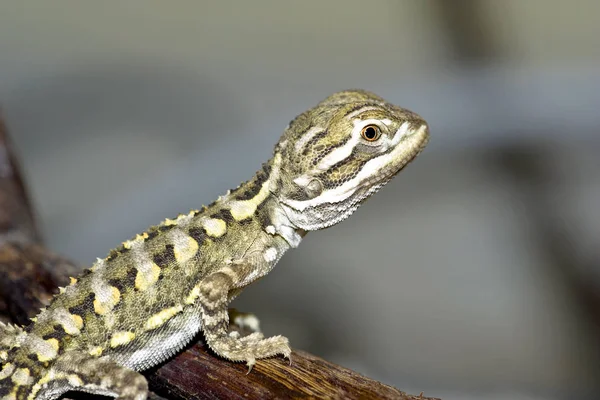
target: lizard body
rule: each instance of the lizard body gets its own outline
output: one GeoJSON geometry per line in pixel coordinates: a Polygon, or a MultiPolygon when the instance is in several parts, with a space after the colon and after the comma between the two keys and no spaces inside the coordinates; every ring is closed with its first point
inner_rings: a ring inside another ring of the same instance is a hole
{"type": "Polygon", "coordinates": [[[398,107],[367,91],[351,90],[334,94],[292,121],[275,147],[273,156],[254,177],[208,206],[163,222],[125,242],[103,259],[98,259],[92,266],[65,288],[24,328],[0,324],[0,398],[7,400],[54,400],[70,389],[128,400],[144,400],[147,394],[147,382],[139,372],[163,362],[178,352],[201,331],[210,348],[219,356],[251,366],[259,359],[279,355],[289,358],[291,351],[287,338],[280,336],[266,338],[258,331],[243,337],[229,332],[228,304],[244,287],[268,273],[286,251],[297,246],[306,232],[326,228],[348,217],[362,202],[386,183],[421,151],[428,141],[428,127],[422,117],[398,107]]]}

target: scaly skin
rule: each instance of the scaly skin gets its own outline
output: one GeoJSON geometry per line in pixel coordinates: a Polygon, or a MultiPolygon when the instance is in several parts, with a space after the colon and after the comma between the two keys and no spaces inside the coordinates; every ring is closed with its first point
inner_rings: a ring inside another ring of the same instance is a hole
{"type": "Polygon", "coordinates": [[[77,390],[125,399],[143,400],[147,394],[147,382],[139,372],[168,359],[186,345],[201,331],[212,350],[221,357],[252,366],[256,360],[277,355],[289,356],[291,352],[287,338],[280,336],[265,338],[258,331],[244,337],[228,333],[228,304],[246,286],[269,272],[288,249],[297,247],[306,232],[325,228],[344,220],[367,198],[385,184],[421,151],[428,141],[428,127],[423,119],[410,111],[397,107],[367,91],[351,90],[334,94],[292,121],[276,146],[272,157],[253,178],[206,207],[164,222],[125,242],[60,291],[50,304],[24,329],[0,324],[0,396],[4,399],[55,399],[68,390],[77,390]]]}

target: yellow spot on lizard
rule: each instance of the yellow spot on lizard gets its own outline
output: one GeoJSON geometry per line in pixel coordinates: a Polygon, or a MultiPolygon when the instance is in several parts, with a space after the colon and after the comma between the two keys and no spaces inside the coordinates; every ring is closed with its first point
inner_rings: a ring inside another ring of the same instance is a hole
{"type": "Polygon", "coordinates": [[[135,284],[135,288],[141,291],[145,291],[157,281],[159,277],[160,273],[160,267],[152,262],[151,268],[150,266],[150,271],[144,272],[146,271],[138,271],[136,275],[135,284]]]}
{"type": "MultiPolygon", "coordinates": [[[[239,200],[231,202],[230,210],[232,215],[235,220],[240,221],[248,218],[254,215],[258,206],[267,198],[270,192],[269,187],[271,184],[270,178],[262,184],[261,189],[257,195],[251,199],[247,200],[239,200]]],[[[278,152],[274,159],[274,165],[279,165],[281,161],[281,156],[278,152]]]]}
{"type": "Polygon", "coordinates": [[[190,292],[186,298],[185,300],[185,304],[190,305],[195,303],[200,294],[200,289],[198,285],[196,285],[190,292]]]}
{"type": "Polygon", "coordinates": [[[123,345],[124,345],[130,342],[135,338],[135,334],[132,332],[124,331],[120,331],[122,332],[117,332],[113,334],[111,338],[110,345],[113,348],[123,345]]]}
{"type": "Polygon", "coordinates": [[[11,363],[7,363],[3,365],[2,370],[0,370],[0,379],[4,379],[11,375],[13,372],[15,368],[15,366],[11,363]]]}
{"type": "Polygon", "coordinates": [[[219,237],[225,234],[227,227],[226,222],[220,219],[214,218],[207,218],[203,223],[203,227],[208,235],[214,237],[219,237]]]}
{"type": "Polygon", "coordinates": [[[25,368],[19,368],[14,371],[14,372],[11,377],[12,381],[16,384],[22,386],[26,386],[30,385],[32,378],[31,378],[29,369],[25,368]]]}
{"type": "Polygon", "coordinates": [[[72,387],[79,387],[84,386],[84,383],[82,379],[78,376],[74,374],[71,374],[67,376],[67,380],[72,387]]]}
{"type": "Polygon", "coordinates": [[[46,343],[50,344],[55,351],[58,351],[59,349],[59,341],[55,338],[51,338],[46,340],[46,343]]]}
{"type": "Polygon", "coordinates": [[[146,330],[150,330],[158,328],[170,319],[182,311],[183,307],[180,305],[168,308],[161,311],[155,314],[146,321],[145,328],[146,330]]]}
{"type": "Polygon", "coordinates": [[[168,226],[177,225],[177,222],[178,221],[167,218],[166,218],[163,223],[164,226],[168,226]]]}
{"type": "Polygon", "coordinates": [[[97,357],[101,356],[103,352],[103,348],[101,346],[97,346],[93,348],[89,351],[89,354],[95,357],[97,357]]]}
{"type": "Polygon", "coordinates": [[[83,321],[82,317],[76,314],[70,314],[71,318],[72,318],[75,325],[78,329],[81,329],[83,326],[83,321]]]}
{"type": "Polygon", "coordinates": [[[73,323],[74,324],[70,324],[68,320],[63,322],[59,322],[60,325],[67,334],[72,335],[78,335],[80,334],[80,330],[82,326],[78,326],[78,321],[82,319],[79,316],[79,320],[74,319],[72,314],[69,314],[73,323]]]}
{"type": "Polygon", "coordinates": [[[104,315],[113,309],[115,305],[119,302],[120,298],[120,292],[116,287],[112,286],[110,288],[110,297],[106,301],[102,302],[96,298],[93,303],[95,312],[100,315],[104,315]]]}
{"type": "Polygon", "coordinates": [[[174,250],[173,248],[175,258],[178,263],[184,263],[196,255],[199,247],[197,241],[190,237],[187,237],[187,243],[183,244],[175,245],[174,250]]]}
{"type": "Polygon", "coordinates": [[[137,234],[135,238],[136,241],[142,241],[142,242],[146,240],[149,236],[147,232],[143,232],[142,234],[137,234]]]}
{"type": "Polygon", "coordinates": [[[53,360],[56,356],[59,349],[59,341],[55,338],[51,338],[44,341],[48,346],[48,347],[44,349],[39,349],[44,351],[43,353],[38,350],[37,355],[39,361],[42,362],[53,360]]]}

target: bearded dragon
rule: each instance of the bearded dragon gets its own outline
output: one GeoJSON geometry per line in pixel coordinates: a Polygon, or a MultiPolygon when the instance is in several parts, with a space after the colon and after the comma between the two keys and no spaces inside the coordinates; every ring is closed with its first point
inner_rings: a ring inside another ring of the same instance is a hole
{"type": "Polygon", "coordinates": [[[189,343],[201,332],[208,345],[216,355],[235,362],[246,362],[250,368],[257,360],[278,355],[289,358],[291,351],[288,339],[282,336],[264,337],[259,330],[242,337],[236,332],[229,332],[228,304],[248,285],[269,273],[286,251],[298,246],[307,232],[327,228],[347,218],[370,196],[375,193],[421,152],[428,141],[429,132],[427,123],[417,114],[389,103],[375,94],[361,90],[349,90],[333,94],[290,122],[274,149],[273,156],[254,176],[208,206],[168,219],[123,243],[74,279],[25,327],[0,324],[0,398],[7,400],[52,400],[71,390],[114,397],[123,400],[144,400],[147,395],[147,381],[140,372],[167,360],[189,343]]]}

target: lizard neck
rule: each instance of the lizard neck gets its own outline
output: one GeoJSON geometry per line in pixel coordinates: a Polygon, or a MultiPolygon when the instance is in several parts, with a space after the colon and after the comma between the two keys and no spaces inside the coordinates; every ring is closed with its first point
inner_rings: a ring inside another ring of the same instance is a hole
{"type": "Polygon", "coordinates": [[[275,195],[271,194],[264,204],[264,206],[259,209],[259,219],[261,222],[261,226],[264,231],[273,236],[280,236],[286,241],[290,248],[297,248],[305,234],[307,232],[299,228],[292,223],[275,195]]]}
{"type": "Polygon", "coordinates": [[[254,226],[258,226],[261,230],[274,237],[278,236],[284,239],[291,248],[297,247],[304,236],[306,232],[295,225],[289,218],[278,199],[278,194],[281,189],[282,172],[281,167],[281,153],[276,153],[273,158],[263,164],[262,168],[248,181],[241,184],[235,189],[228,191],[226,195],[220,197],[211,207],[218,209],[228,209],[235,220],[242,223],[254,221],[254,226]]]}

